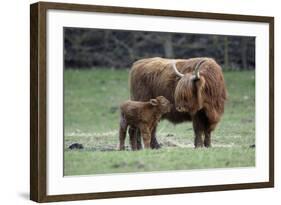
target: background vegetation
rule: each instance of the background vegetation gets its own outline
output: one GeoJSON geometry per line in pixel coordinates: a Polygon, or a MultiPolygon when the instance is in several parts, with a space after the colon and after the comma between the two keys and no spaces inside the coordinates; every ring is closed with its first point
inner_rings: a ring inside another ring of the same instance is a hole
{"type": "Polygon", "coordinates": [[[69,68],[84,69],[98,67],[122,69],[130,67],[134,61],[143,58],[159,56],[159,57],[176,58],[189,58],[193,57],[206,56],[214,58],[221,65],[226,69],[236,70],[255,69],[255,37],[230,36],[189,34],[152,32],[94,29],[72,28],[64,28],[64,53],[65,65],[68,70],[69,68]]]}

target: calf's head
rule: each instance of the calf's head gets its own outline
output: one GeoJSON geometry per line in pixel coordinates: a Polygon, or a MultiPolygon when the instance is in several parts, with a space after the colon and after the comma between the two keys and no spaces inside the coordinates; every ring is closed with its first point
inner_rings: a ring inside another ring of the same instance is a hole
{"type": "Polygon", "coordinates": [[[202,95],[205,85],[205,80],[203,76],[200,76],[200,74],[199,70],[200,66],[204,61],[200,61],[196,66],[193,73],[182,74],[177,70],[175,62],[173,64],[173,68],[175,72],[180,78],[180,79],[177,84],[174,97],[175,97],[175,104],[177,111],[182,112],[188,112],[192,115],[193,115],[198,111],[203,108],[203,104],[204,100],[202,95]]]}
{"type": "Polygon", "coordinates": [[[172,105],[169,100],[168,101],[165,97],[161,96],[159,96],[154,99],[150,99],[150,104],[153,106],[158,107],[162,115],[163,114],[170,112],[171,110],[172,105]]]}

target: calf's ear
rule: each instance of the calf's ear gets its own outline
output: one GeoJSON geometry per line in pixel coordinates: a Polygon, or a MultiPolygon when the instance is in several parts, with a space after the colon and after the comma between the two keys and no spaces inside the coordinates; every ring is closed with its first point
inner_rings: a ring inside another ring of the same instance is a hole
{"type": "Polygon", "coordinates": [[[158,105],[158,101],[155,99],[150,99],[150,104],[153,106],[157,106],[158,105]]]}

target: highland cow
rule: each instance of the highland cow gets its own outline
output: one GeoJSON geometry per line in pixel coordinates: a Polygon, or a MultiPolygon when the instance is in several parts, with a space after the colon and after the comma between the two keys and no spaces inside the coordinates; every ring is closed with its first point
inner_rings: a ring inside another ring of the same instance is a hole
{"type": "MultiPolygon", "coordinates": [[[[125,101],[120,107],[121,114],[119,134],[119,149],[124,151],[125,145],[125,141],[127,129],[128,125],[129,127],[134,129],[139,128],[140,132],[143,142],[145,148],[150,148],[151,135],[152,131],[157,124],[163,114],[170,112],[171,108],[171,104],[164,96],[159,96],[154,99],[150,99],[150,101],[146,102],[130,101],[132,100],[125,101]]],[[[137,150],[137,140],[134,135],[130,135],[130,142],[132,150],[137,150]]]]}
{"type": "MultiPolygon", "coordinates": [[[[164,114],[162,117],[170,121],[175,124],[187,121],[192,121],[195,137],[194,144],[196,148],[204,146],[211,147],[211,133],[219,122],[224,111],[224,106],[227,94],[221,67],[211,58],[172,59],[167,59],[156,57],[139,60],[134,63],[130,72],[130,80],[129,78],[130,88],[131,100],[145,101],[156,96],[163,96],[169,100],[174,105],[169,113],[164,114]]],[[[151,148],[160,148],[155,135],[156,126],[151,134],[151,148]]],[[[130,128],[129,133],[132,135],[138,135],[138,129],[130,128]]],[[[138,138],[138,148],[142,147],[138,138]]]]}

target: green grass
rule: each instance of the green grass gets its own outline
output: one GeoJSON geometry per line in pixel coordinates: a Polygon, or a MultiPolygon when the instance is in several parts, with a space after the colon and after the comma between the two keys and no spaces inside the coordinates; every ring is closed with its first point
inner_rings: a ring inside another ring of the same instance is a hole
{"type": "Polygon", "coordinates": [[[64,175],[78,175],[112,173],[156,171],[232,167],[244,167],[255,166],[255,149],[249,148],[250,145],[255,144],[255,75],[253,71],[233,72],[225,72],[224,74],[229,95],[228,100],[226,104],[225,113],[220,123],[212,135],[212,142],[213,148],[207,149],[193,149],[193,142],[194,137],[191,123],[183,123],[175,126],[167,121],[161,121],[158,127],[157,136],[159,141],[162,145],[161,150],[144,150],[136,152],[128,151],[115,151],[118,143],[118,128],[119,116],[118,107],[121,102],[129,98],[128,81],[128,70],[119,70],[100,69],[96,70],[65,70],[64,75],[64,146],[65,150],[64,161],[64,175]],[[76,142],[84,145],[84,149],[77,151],[68,149],[69,145],[76,142]]]}

